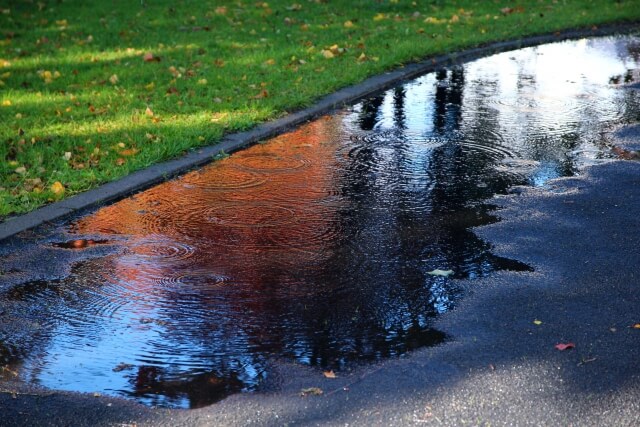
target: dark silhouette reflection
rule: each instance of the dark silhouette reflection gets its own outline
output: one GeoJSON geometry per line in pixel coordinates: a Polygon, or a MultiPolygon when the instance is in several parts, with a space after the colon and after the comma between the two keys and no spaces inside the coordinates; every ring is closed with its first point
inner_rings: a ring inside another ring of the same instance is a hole
{"type": "Polygon", "coordinates": [[[461,117],[464,86],[464,68],[458,67],[451,70],[440,70],[435,73],[436,79],[436,84],[434,118],[434,129],[436,133],[449,135],[453,132],[459,129],[461,117]]]}
{"type": "Polygon", "coordinates": [[[232,393],[241,391],[245,385],[231,372],[225,372],[221,377],[215,373],[203,373],[189,376],[185,378],[179,377],[172,379],[168,379],[166,370],[153,366],[139,366],[131,381],[133,385],[133,391],[128,394],[153,406],[172,406],[198,408],[212,404],[226,397],[232,393]]]}
{"type": "Polygon", "coordinates": [[[496,221],[490,199],[515,185],[544,183],[549,177],[573,174],[580,160],[579,149],[594,149],[602,129],[612,125],[600,117],[637,117],[638,106],[628,93],[611,92],[616,102],[600,103],[579,92],[559,100],[542,91],[545,81],[532,70],[535,52],[505,74],[512,87],[506,87],[495,64],[479,62],[426,76],[420,84],[408,84],[362,102],[353,112],[321,118],[292,132],[105,208],[73,224],[69,235],[48,247],[76,254],[108,245],[111,251],[76,264],[68,277],[55,281],[37,281],[5,291],[2,319],[26,318],[38,333],[19,342],[0,321],[0,359],[12,348],[22,348],[22,373],[48,387],[87,391],[103,391],[129,396],[150,405],[189,407],[208,405],[232,393],[259,389],[274,358],[289,358],[308,365],[339,369],[349,363],[397,356],[416,348],[441,343],[448,337],[431,327],[433,317],[451,308],[462,295],[453,279],[478,278],[500,269],[531,271],[530,266],[498,256],[469,229],[496,221]]]}
{"type": "Polygon", "coordinates": [[[384,100],[384,95],[379,95],[368,99],[362,102],[360,111],[358,121],[362,130],[372,130],[378,121],[379,117],[379,110],[384,100]]]}

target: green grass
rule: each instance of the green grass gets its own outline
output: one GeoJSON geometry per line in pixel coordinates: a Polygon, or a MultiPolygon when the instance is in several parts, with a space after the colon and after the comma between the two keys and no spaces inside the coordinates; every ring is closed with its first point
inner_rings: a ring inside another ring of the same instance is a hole
{"type": "Polygon", "coordinates": [[[80,192],[202,145],[215,143],[226,133],[241,130],[308,105],[322,95],[407,62],[484,43],[569,28],[640,19],[638,1],[608,0],[453,1],[357,0],[348,2],[300,0],[242,1],[154,0],[133,1],[35,0],[0,2],[0,219],[31,210],[45,203],[80,192]]]}

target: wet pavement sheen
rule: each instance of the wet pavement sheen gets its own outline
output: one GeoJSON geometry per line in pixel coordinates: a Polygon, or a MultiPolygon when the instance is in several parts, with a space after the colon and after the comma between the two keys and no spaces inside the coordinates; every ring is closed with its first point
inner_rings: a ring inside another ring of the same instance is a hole
{"type": "Polygon", "coordinates": [[[430,326],[434,317],[452,308],[463,294],[452,279],[484,277],[499,269],[531,271],[527,265],[491,254],[491,247],[469,229],[497,220],[490,198],[520,185],[544,185],[549,179],[576,174],[583,166],[603,161],[610,155],[602,134],[616,125],[639,121],[640,97],[633,84],[638,80],[639,39],[628,37],[566,42],[509,52],[431,73],[335,114],[321,118],[294,131],[252,147],[230,157],[102,209],[37,239],[25,237],[21,251],[0,251],[0,360],[5,378],[18,378],[56,389],[125,395],[149,405],[192,408],[207,405],[236,392],[256,390],[269,374],[269,363],[280,357],[327,369],[341,370],[349,363],[396,357],[412,349],[441,343],[448,338],[430,326]]]}

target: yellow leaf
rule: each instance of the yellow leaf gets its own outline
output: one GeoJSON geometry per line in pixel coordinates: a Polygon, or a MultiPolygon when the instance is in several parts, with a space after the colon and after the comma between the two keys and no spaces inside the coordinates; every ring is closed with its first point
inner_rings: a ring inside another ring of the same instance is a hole
{"type": "Polygon", "coordinates": [[[385,14],[383,13],[377,13],[373,18],[374,21],[379,21],[385,19],[385,14]]]}
{"type": "Polygon", "coordinates": [[[273,65],[275,64],[275,60],[271,58],[264,62],[265,65],[273,65]]]}
{"type": "Polygon", "coordinates": [[[358,62],[363,62],[367,60],[367,57],[364,52],[357,58],[358,62]]]}
{"type": "Polygon", "coordinates": [[[350,28],[354,27],[354,25],[352,21],[348,20],[349,21],[344,22],[343,26],[346,28],[350,28]]]}
{"type": "Polygon", "coordinates": [[[322,50],[321,53],[324,57],[325,58],[329,59],[334,57],[335,56],[331,50],[322,50]]]}
{"type": "Polygon", "coordinates": [[[152,82],[150,83],[146,85],[145,84],[145,89],[149,90],[150,91],[154,89],[155,88],[155,84],[156,83],[152,82]]]}
{"type": "Polygon", "coordinates": [[[331,379],[335,379],[336,377],[335,372],[334,374],[333,370],[328,370],[330,371],[324,371],[323,373],[324,377],[331,379]]]}
{"type": "Polygon", "coordinates": [[[317,395],[321,395],[323,394],[323,390],[317,387],[309,387],[311,388],[306,388],[301,390],[300,395],[303,396],[317,395]]]}
{"type": "Polygon", "coordinates": [[[208,83],[206,78],[205,80],[203,77],[203,79],[199,79],[197,83],[200,85],[206,85],[208,83]]]}
{"type": "Polygon", "coordinates": [[[439,269],[435,269],[426,273],[433,276],[447,277],[455,273],[454,272],[453,270],[445,270],[439,269]]]}
{"type": "Polygon", "coordinates": [[[12,102],[10,100],[6,99],[7,100],[3,100],[2,103],[3,106],[11,106],[12,104],[12,102]]]}
{"type": "Polygon", "coordinates": [[[119,81],[118,75],[114,74],[110,76],[109,81],[114,85],[118,83],[119,81]]]}
{"type": "Polygon", "coordinates": [[[637,323],[633,325],[633,328],[636,329],[640,329],[640,323],[637,323]]]}
{"type": "Polygon", "coordinates": [[[459,21],[459,16],[457,15],[453,15],[450,20],[451,23],[455,23],[459,21]]]}
{"type": "Polygon", "coordinates": [[[65,192],[65,188],[63,184],[61,182],[57,181],[51,185],[50,190],[56,195],[60,195],[64,193],[65,192]]]}
{"type": "Polygon", "coordinates": [[[536,325],[541,325],[542,323],[542,321],[536,319],[537,320],[535,320],[532,322],[536,325]]]}
{"type": "Polygon", "coordinates": [[[21,166],[15,169],[15,173],[20,174],[22,175],[26,173],[26,168],[23,166],[21,166]]]}
{"type": "Polygon", "coordinates": [[[146,115],[150,117],[153,117],[154,116],[154,112],[148,107],[146,107],[145,114],[146,115]]]}
{"type": "Polygon", "coordinates": [[[132,156],[138,153],[139,150],[134,148],[129,149],[121,150],[119,154],[123,156],[132,156]]]}

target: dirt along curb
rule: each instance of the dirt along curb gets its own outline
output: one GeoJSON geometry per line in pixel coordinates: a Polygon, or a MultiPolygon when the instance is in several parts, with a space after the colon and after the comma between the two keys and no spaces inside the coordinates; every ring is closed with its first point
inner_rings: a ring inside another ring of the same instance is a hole
{"type": "Polygon", "coordinates": [[[221,153],[232,153],[260,141],[283,133],[303,123],[385,90],[402,82],[443,67],[463,63],[492,54],[541,44],[585,37],[602,36],[632,32],[640,29],[640,23],[626,23],[586,29],[569,30],[508,41],[493,43],[459,52],[428,58],[423,61],[406,65],[396,70],[372,77],[359,84],[345,88],[326,96],[309,108],[289,114],[282,118],[259,125],[248,131],[227,135],[217,144],[195,150],[180,158],[157,164],[96,188],[61,201],[50,204],[24,215],[11,218],[0,224],[0,241],[43,224],[60,220],[95,209],[106,204],[111,203],[212,162],[221,153]]]}

